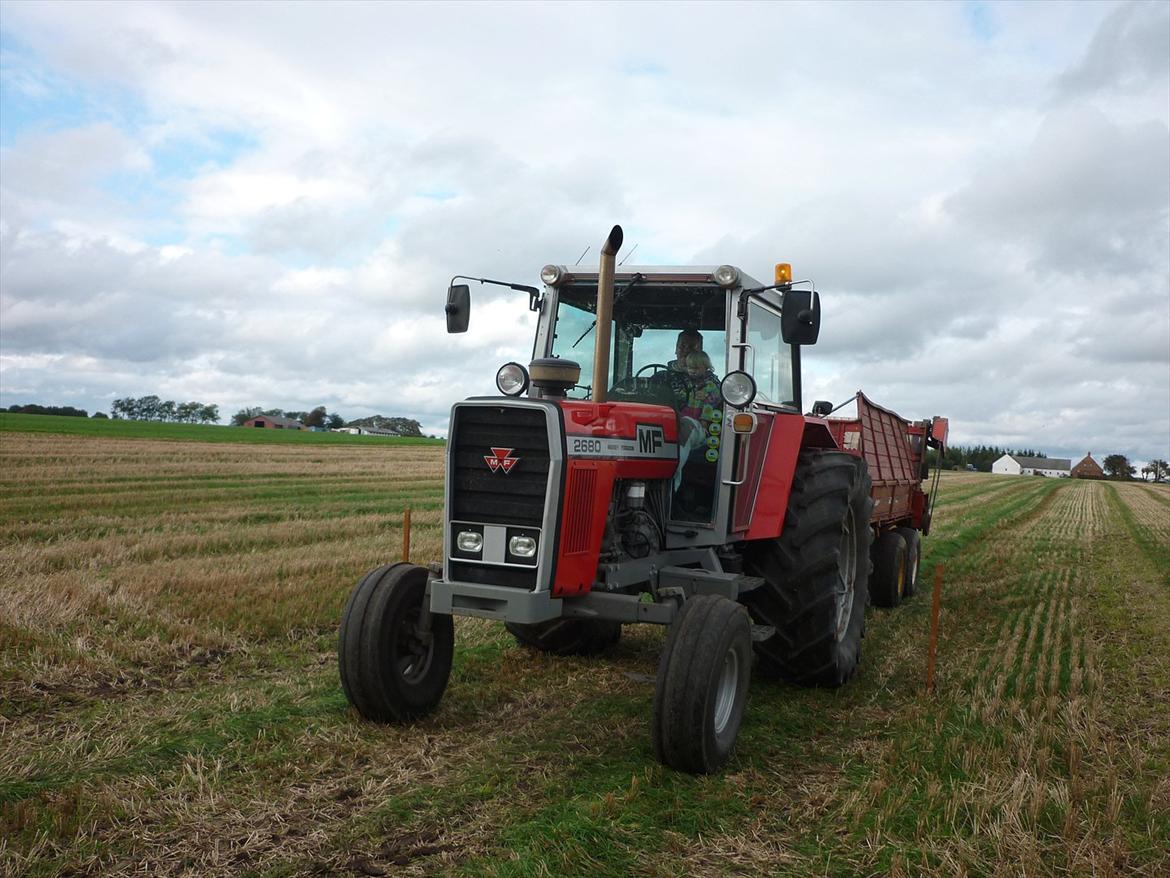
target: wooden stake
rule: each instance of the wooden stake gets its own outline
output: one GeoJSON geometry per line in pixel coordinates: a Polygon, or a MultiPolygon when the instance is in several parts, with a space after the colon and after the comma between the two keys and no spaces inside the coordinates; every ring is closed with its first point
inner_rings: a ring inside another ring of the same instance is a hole
{"type": "Polygon", "coordinates": [[[926,690],[928,694],[933,694],[934,690],[937,646],[941,597],[941,589],[943,568],[940,563],[935,569],[932,607],[931,616],[931,629],[929,642],[926,690]]]}
{"type": "Polygon", "coordinates": [[[408,506],[404,511],[403,520],[403,540],[402,557],[403,561],[409,562],[410,558],[411,515],[411,510],[408,506]]]}

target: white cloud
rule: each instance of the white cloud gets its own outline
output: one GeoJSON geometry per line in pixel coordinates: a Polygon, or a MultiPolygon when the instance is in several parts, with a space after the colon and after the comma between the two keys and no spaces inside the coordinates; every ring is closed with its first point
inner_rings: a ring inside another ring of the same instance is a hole
{"type": "Polygon", "coordinates": [[[859,386],[907,415],[950,414],[959,441],[1002,441],[1080,455],[1086,446],[1144,457],[1170,456],[1170,95],[1164,4],[1069,3],[994,5],[981,23],[956,4],[430,5],[4,4],[5,32],[23,48],[3,58],[5,78],[32,102],[64,89],[88,107],[88,120],[28,125],[8,132],[0,170],[0,393],[5,401],[97,406],[116,395],[155,393],[216,401],[226,413],[249,404],[407,415],[442,430],[452,400],[490,390],[497,365],[530,354],[532,321],[524,294],[475,285],[471,333],[445,337],[440,306],[454,273],[530,282],[544,262],[572,262],[619,220],[642,262],[734,262],[761,278],[781,259],[820,283],[826,312],[820,345],[806,355],[807,398],[843,398],[859,386]]]}

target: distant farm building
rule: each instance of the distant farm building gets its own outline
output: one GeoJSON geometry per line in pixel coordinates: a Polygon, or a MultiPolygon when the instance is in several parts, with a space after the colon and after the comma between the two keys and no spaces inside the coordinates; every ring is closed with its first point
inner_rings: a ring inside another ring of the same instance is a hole
{"type": "Polygon", "coordinates": [[[1039,475],[1051,477],[1066,477],[1070,475],[1071,459],[1060,459],[1017,457],[1006,453],[992,464],[992,472],[999,474],[1026,475],[1039,475]]]}
{"type": "Polygon", "coordinates": [[[1071,477],[1075,478],[1092,479],[1101,479],[1106,478],[1103,470],[1092,457],[1090,452],[1082,460],[1072,467],[1071,473],[1071,477]]]}
{"type": "Polygon", "coordinates": [[[263,415],[260,415],[246,421],[245,420],[244,427],[293,430],[304,430],[304,425],[298,420],[289,418],[263,415]]]}

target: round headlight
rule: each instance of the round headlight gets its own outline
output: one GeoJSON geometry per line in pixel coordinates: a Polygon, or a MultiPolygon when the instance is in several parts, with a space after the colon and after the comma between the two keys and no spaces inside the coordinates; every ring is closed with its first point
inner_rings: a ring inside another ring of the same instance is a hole
{"type": "Polygon", "coordinates": [[[727,374],[721,384],[720,390],[724,400],[729,404],[737,408],[742,408],[748,405],[754,400],[757,390],[756,385],[752,377],[743,371],[734,371],[727,374]]]}
{"type": "Polygon", "coordinates": [[[555,286],[559,283],[563,276],[563,271],[561,266],[550,264],[545,266],[541,269],[540,276],[543,283],[550,286],[555,286]]]}
{"type": "Polygon", "coordinates": [[[739,271],[734,266],[728,265],[720,265],[713,273],[713,278],[717,284],[723,287],[734,287],[737,283],[739,279],[739,271]]]}
{"type": "Polygon", "coordinates": [[[519,396],[527,389],[529,382],[529,376],[527,371],[521,364],[510,362],[500,368],[497,373],[496,380],[497,387],[502,394],[509,396],[519,396]]]}

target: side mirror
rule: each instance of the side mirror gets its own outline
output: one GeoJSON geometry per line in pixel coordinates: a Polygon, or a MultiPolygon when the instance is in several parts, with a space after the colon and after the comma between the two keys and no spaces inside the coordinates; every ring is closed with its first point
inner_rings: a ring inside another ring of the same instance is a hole
{"type": "Polygon", "coordinates": [[[791,345],[810,345],[816,343],[819,333],[821,314],[819,295],[816,291],[790,289],[784,292],[782,304],[781,330],[784,341],[791,345]]]}
{"type": "Polygon", "coordinates": [[[462,333],[467,331],[469,323],[470,311],[470,295],[469,286],[465,284],[459,285],[451,284],[448,290],[447,303],[445,308],[448,333],[462,333]]]}

